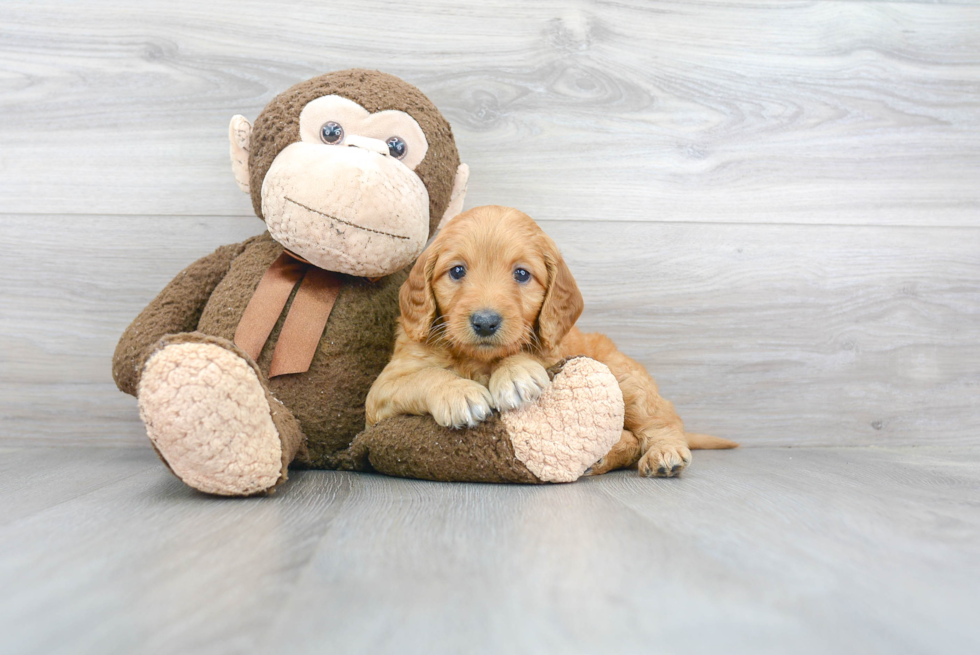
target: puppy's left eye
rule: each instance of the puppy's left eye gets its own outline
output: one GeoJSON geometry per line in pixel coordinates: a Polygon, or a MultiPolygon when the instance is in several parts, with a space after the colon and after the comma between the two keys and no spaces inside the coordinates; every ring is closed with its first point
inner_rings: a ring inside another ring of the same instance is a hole
{"type": "Polygon", "coordinates": [[[521,268],[517,268],[514,272],[514,276],[515,280],[521,283],[525,283],[530,279],[531,275],[526,269],[521,268]]]}
{"type": "Polygon", "coordinates": [[[465,267],[461,265],[453,266],[449,271],[449,277],[454,280],[459,280],[466,276],[466,271],[465,267]]]}

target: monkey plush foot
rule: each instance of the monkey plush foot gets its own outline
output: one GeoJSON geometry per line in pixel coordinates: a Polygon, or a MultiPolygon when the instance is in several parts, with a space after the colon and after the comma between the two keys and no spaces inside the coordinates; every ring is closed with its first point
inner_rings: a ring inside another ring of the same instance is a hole
{"type": "Polygon", "coordinates": [[[139,410],[149,437],[157,451],[175,474],[188,485],[203,492],[231,496],[251,495],[269,490],[285,478],[283,443],[273,415],[273,405],[278,404],[269,395],[251,363],[229,342],[194,334],[165,337],[145,363],[138,389],[139,410]]]}
{"type": "Polygon", "coordinates": [[[622,393],[615,378],[605,365],[589,358],[574,358],[548,370],[553,381],[537,400],[518,409],[495,415],[473,428],[457,429],[441,427],[429,416],[399,416],[381,422],[358,435],[350,447],[355,469],[376,471],[394,476],[447,481],[535,483],[576,481],[620,440],[623,428],[624,408],[622,393]]]}
{"type": "Polygon", "coordinates": [[[572,482],[580,477],[620,440],[624,419],[624,404],[621,390],[616,379],[605,365],[595,360],[583,357],[567,361],[537,402],[501,414],[501,419],[507,428],[516,456],[536,477],[547,482],[572,482]]]}

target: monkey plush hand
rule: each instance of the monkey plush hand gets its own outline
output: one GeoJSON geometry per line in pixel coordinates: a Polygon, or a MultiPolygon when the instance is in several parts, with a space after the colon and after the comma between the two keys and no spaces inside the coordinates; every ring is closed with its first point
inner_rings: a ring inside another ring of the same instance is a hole
{"type": "Polygon", "coordinates": [[[552,382],[535,401],[517,409],[496,413],[474,427],[459,429],[439,426],[430,416],[396,416],[383,420],[357,436],[350,448],[355,467],[361,470],[373,470],[402,477],[470,482],[514,482],[523,483],[572,482],[591,472],[605,472],[604,463],[618,457],[609,452],[617,447],[623,431],[624,411],[623,396],[617,380],[606,366],[590,358],[578,357],[560,362],[547,371],[552,382]]]}

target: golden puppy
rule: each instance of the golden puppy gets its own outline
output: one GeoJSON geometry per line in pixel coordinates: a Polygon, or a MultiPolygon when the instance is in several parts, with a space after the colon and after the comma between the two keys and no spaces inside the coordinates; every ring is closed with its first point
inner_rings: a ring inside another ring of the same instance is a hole
{"type": "Polygon", "coordinates": [[[672,404],[659,396],[656,384],[641,364],[620,353],[610,339],[601,334],[582,334],[574,325],[583,308],[583,298],[555,243],[524,212],[500,206],[484,206],[467,211],[451,221],[420,256],[400,292],[401,317],[393,356],[370,390],[366,403],[368,425],[399,414],[431,414],[440,425],[456,427],[473,426],[490,416],[493,408],[504,412],[536,399],[550,382],[545,369],[566,357],[585,355],[606,364],[620,382],[626,407],[622,440],[592,470],[592,475],[637,464],[641,476],[675,476],[691,462],[690,448],[731,448],[738,444],[719,438],[685,432],[672,404]]]}

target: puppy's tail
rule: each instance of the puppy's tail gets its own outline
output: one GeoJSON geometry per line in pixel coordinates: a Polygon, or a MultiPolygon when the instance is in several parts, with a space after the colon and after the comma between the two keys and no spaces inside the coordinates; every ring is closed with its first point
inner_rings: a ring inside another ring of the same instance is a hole
{"type": "Polygon", "coordinates": [[[740,446],[737,442],[709,435],[687,432],[685,435],[689,449],[696,450],[731,449],[740,446]]]}

